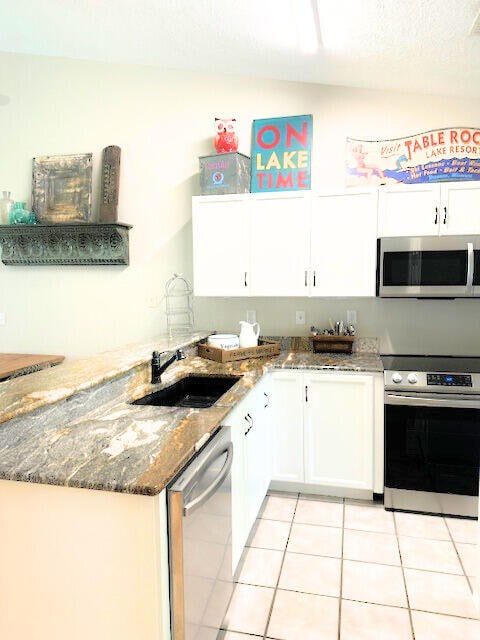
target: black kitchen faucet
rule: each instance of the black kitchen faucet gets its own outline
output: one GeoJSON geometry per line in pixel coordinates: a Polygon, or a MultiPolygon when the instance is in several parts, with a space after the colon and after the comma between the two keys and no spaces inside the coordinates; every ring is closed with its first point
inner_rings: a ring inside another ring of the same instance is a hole
{"type": "Polygon", "coordinates": [[[165,361],[163,365],[161,363],[161,356],[169,352],[164,352],[154,351],[152,354],[151,366],[152,372],[151,380],[152,384],[156,384],[161,382],[161,377],[164,372],[173,362],[182,360],[187,357],[182,349],[178,349],[169,359],[165,361]]]}

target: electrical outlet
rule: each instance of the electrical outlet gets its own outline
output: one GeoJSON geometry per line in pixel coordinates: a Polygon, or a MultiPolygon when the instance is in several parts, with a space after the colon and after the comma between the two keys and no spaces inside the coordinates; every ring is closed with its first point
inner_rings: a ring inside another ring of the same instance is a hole
{"type": "Polygon", "coordinates": [[[305,319],[305,311],[299,310],[298,309],[295,313],[295,320],[297,325],[305,325],[306,320],[305,319]]]}
{"type": "Polygon", "coordinates": [[[357,314],[356,310],[347,310],[347,324],[356,326],[357,322],[357,314]]]}
{"type": "Polygon", "coordinates": [[[246,315],[246,321],[252,324],[256,322],[256,311],[254,310],[247,310],[246,315]]]}
{"type": "Polygon", "coordinates": [[[5,314],[4,312],[0,312],[0,326],[2,326],[6,324],[6,319],[5,314]]]}

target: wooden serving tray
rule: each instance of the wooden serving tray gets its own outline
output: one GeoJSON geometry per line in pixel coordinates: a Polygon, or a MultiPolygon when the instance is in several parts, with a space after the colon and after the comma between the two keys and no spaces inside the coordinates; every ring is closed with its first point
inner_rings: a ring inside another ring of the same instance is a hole
{"type": "Polygon", "coordinates": [[[21,375],[23,372],[28,373],[61,363],[64,359],[64,355],[48,355],[26,354],[12,354],[0,353],[0,381],[13,376],[21,375]]]}
{"type": "Polygon", "coordinates": [[[198,344],[198,356],[221,363],[225,363],[244,359],[266,357],[280,355],[280,343],[275,341],[260,339],[258,346],[254,347],[226,350],[208,345],[205,341],[198,344]]]}
{"type": "Polygon", "coordinates": [[[319,335],[315,336],[312,336],[313,350],[316,353],[325,353],[329,352],[342,353],[351,353],[354,341],[354,337],[350,336],[324,335],[319,335]]]}

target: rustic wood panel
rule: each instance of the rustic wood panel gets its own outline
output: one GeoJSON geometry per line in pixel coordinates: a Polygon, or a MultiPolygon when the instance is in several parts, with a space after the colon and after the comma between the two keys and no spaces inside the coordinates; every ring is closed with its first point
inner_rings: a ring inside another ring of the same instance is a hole
{"type": "Polygon", "coordinates": [[[120,162],[121,150],[119,146],[112,145],[107,147],[103,150],[102,173],[102,183],[100,207],[100,222],[109,223],[115,223],[118,219],[119,178],[120,174],[120,162]]]}

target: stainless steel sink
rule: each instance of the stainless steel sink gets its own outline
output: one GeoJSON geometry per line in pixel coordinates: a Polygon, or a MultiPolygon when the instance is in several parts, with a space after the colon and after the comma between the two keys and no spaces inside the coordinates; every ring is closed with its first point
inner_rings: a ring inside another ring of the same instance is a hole
{"type": "Polygon", "coordinates": [[[198,376],[192,375],[183,378],[172,385],[166,388],[143,397],[131,403],[137,405],[170,406],[200,408],[210,407],[236,383],[241,378],[238,376],[198,376]]]}

